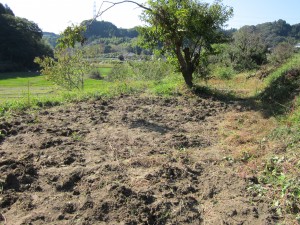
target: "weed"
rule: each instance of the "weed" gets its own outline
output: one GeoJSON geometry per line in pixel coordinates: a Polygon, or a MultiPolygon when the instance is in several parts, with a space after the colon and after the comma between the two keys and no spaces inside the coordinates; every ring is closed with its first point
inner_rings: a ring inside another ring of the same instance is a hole
{"type": "Polygon", "coordinates": [[[265,196],[266,192],[267,194],[267,190],[263,185],[259,184],[256,184],[252,183],[248,186],[247,190],[253,195],[260,197],[265,196]]]}
{"type": "Polygon", "coordinates": [[[81,135],[77,132],[73,132],[71,135],[72,139],[75,141],[81,141],[83,139],[82,135],[81,135]]]}
{"type": "Polygon", "coordinates": [[[5,182],[0,180],[0,194],[3,194],[4,188],[4,186],[5,182]]]}
{"type": "Polygon", "coordinates": [[[215,76],[220,79],[223,80],[229,80],[233,78],[236,73],[235,72],[233,68],[229,67],[218,67],[215,71],[215,76]]]}
{"type": "Polygon", "coordinates": [[[2,131],[0,129],[0,140],[4,140],[6,136],[6,134],[2,131]]]}
{"type": "Polygon", "coordinates": [[[233,164],[235,162],[234,158],[231,157],[231,156],[227,156],[223,158],[223,159],[231,164],[233,164]]]}
{"type": "Polygon", "coordinates": [[[120,63],[116,65],[112,69],[108,76],[108,79],[112,81],[125,81],[125,80],[129,81],[136,80],[136,81],[140,80],[147,81],[152,80],[159,81],[161,80],[168,75],[172,73],[173,73],[174,69],[173,67],[165,62],[159,61],[151,61],[135,62],[129,61],[124,63],[120,63]]]}
{"type": "Polygon", "coordinates": [[[250,153],[246,151],[243,151],[242,153],[241,160],[242,162],[246,162],[250,161],[253,157],[254,156],[250,153]]]}
{"type": "Polygon", "coordinates": [[[269,196],[273,201],[273,206],[279,216],[283,216],[285,214],[292,214],[297,215],[300,211],[300,181],[299,177],[293,178],[290,173],[289,175],[286,171],[287,164],[289,163],[285,157],[274,156],[269,159],[265,165],[263,170],[258,178],[259,184],[254,184],[249,186],[248,190],[257,192],[259,194],[265,194],[269,196]]]}
{"type": "Polygon", "coordinates": [[[92,69],[88,74],[88,78],[98,80],[104,79],[103,78],[99,70],[100,69],[92,69]]]}

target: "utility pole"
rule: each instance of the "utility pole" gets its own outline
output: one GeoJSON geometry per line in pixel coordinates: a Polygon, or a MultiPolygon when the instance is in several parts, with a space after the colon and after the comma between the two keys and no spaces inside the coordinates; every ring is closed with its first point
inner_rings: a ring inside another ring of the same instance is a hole
{"type": "Polygon", "coordinates": [[[94,1],[93,8],[93,18],[95,18],[97,14],[96,9],[96,1],[94,1]]]}

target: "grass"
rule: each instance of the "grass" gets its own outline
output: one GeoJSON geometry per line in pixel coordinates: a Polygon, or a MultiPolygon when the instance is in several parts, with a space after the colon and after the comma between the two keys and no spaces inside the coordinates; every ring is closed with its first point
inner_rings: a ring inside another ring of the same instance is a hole
{"type": "Polygon", "coordinates": [[[213,78],[207,81],[200,81],[200,84],[212,90],[218,90],[216,91],[221,92],[224,94],[234,94],[236,97],[241,98],[249,98],[254,96],[259,93],[265,88],[266,84],[261,80],[258,77],[254,76],[249,78],[249,75],[253,73],[253,71],[249,71],[251,72],[246,72],[238,74],[234,76],[233,75],[231,79],[221,79],[217,77],[213,77],[213,78]]]}
{"type": "MultiPolygon", "coordinates": [[[[177,86],[183,82],[179,75],[173,76],[167,76],[159,81],[139,79],[131,80],[124,80],[110,81],[106,79],[102,80],[86,79],[84,85],[84,90],[65,91],[46,80],[44,76],[34,73],[27,72],[25,73],[12,73],[0,74],[0,115],[4,115],[16,111],[22,111],[29,108],[35,108],[58,105],[75,101],[82,101],[90,98],[111,97],[126,93],[127,94],[141,92],[148,90],[147,92],[152,94],[167,95],[172,95],[178,91],[177,86]]],[[[112,68],[107,65],[98,69],[103,77],[107,77],[112,68]]]]}
{"type": "Polygon", "coordinates": [[[221,136],[221,147],[228,155],[228,159],[241,164],[238,175],[243,178],[255,176],[258,182],[249,183],[249,191],[257,196],[263,195],[269,198],[272,203],[272,207],[284,224],[296,224],[300,222],[300,149],[300,54],[296,54],[285,63],[278,67],[269,69],[270,73],[263,79],[259,75],[265,71],[251,71],[238,74],[231,76],[227,79],[216,76],[206,82],[202,81],[199,83],[202,86],[198,92],[204,91],[220,100],[227,100],[231,101],[238,100],[253,111],[239,112],[230,112],[226,115],[223,123],[218,126],[219,133],[221,136]]]}
{"type": "Polygon", "coordinates": [[[42,76],[36,73],[28,72],[24,73],[6,73],[0,74],[0,101],[2,101],[8,98],[20,98],[24,96],[26,94],[28,94],[28,89],[31,94],[38,95],[47,95],[53,92],[53,88],[50,82],[48,81],[42,76]]]}

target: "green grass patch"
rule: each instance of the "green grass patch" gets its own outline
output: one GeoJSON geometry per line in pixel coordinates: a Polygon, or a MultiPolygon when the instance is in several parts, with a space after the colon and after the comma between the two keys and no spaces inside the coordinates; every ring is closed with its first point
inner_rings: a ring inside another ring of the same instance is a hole
{"type": "MultiPolygon", "coordinates": [[[[94,79],[86,78],[84,84],[84,89],[80,90],[66,91],[54,85],[46,80],[44,76],[33,73],[23,73],[3,74],[2,79],[0,81],[0,115],[4,115],[8,113],[20,110],[58,105],[70,102],[86,100],[92,98],[107,97],[111,97],[123,94],[128,94],[148,91],[149,92],[154,94],[171,95],[178,92],[178,85],[182,84],[182,80],[180,75],[169,74],[170,67],[164,69],[164,64],[156,62],[152,65],[148,61],[146,65],[136,62],[131,65],[132,69],[137,73],[132,78],[130,73],[126,75],[125,79],[116,79],[112,80],[107,78],[111,72],[112,68],[110,67],[97,68],[104,77],[103,79],[94,79]],[[154,77],[151,77],[151,71],[155,72],[154,77]],[[133,64],[138,67],[132,67],[133,64]],[[150,73],[147,68],[151,69],[150,73]],[[166,70],[169,72],[165,74],[166,70]],[[158,76],[161,78],[157,80],[158,76]]],[[[120,72],[124,72],[119,67],[120,72]]]]}
{"type": "Polygon", "coordinates": [[[150,92],[152,94],[167,96],[171,96],[180,94],[185,87],[182,75],[177,73],[178,74],[173,74],[166,77],[159,82],[155,82],[149,87],[148,92],[150,92]]]}
{"type": "Polygon", "coordinates": [[[100,73],[104,78],[106,76],[111,72],[112,68],[113,67],[101,67],[98,69],[100,73]]]}

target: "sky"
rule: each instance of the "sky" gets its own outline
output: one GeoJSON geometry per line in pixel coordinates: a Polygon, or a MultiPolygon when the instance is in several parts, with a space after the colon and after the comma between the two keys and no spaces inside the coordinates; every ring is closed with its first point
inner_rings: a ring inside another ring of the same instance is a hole
{"type": "MultiPolygon", "coordinates": [[[[95,1],[97,12],[103,0],[0,0],[0,3],[8,5],[13,11],[16,16],[25,18],[38,24],[38,25],[43,31],[52,32],[59,34],[61,32],[68,26],[74,24],[78,24],[84,20],[93,18],[94,4],[95,1]]],[[[233,7],[234,11],[234,16],[227,22],[227,28],[239,28],[245,25],[254,25],[266,22],[273,22],[277,20],[282,19],[291,25],[300,23],[300,15],[299,11],[300,7],[300,0],[223,0],[224,5],[233,7]]],[[[133,4],[127,3],[114,6],[114,7],[103,14],[98,20],[103,20],[111,22],[120,28],[130,28],[142,24],[139,18],[142,10],[133,4]]],[[[111,6],[107,3],[103,4],[102,9],[111,6]]],[[[212,3],[214,0],[204,0],[204,2],[212,3]]],[[[146,2],[146,0],[136,0],[140,3],[146,2]]],[[[116,2],[119,0],[110,0],[116,2]]]]}

